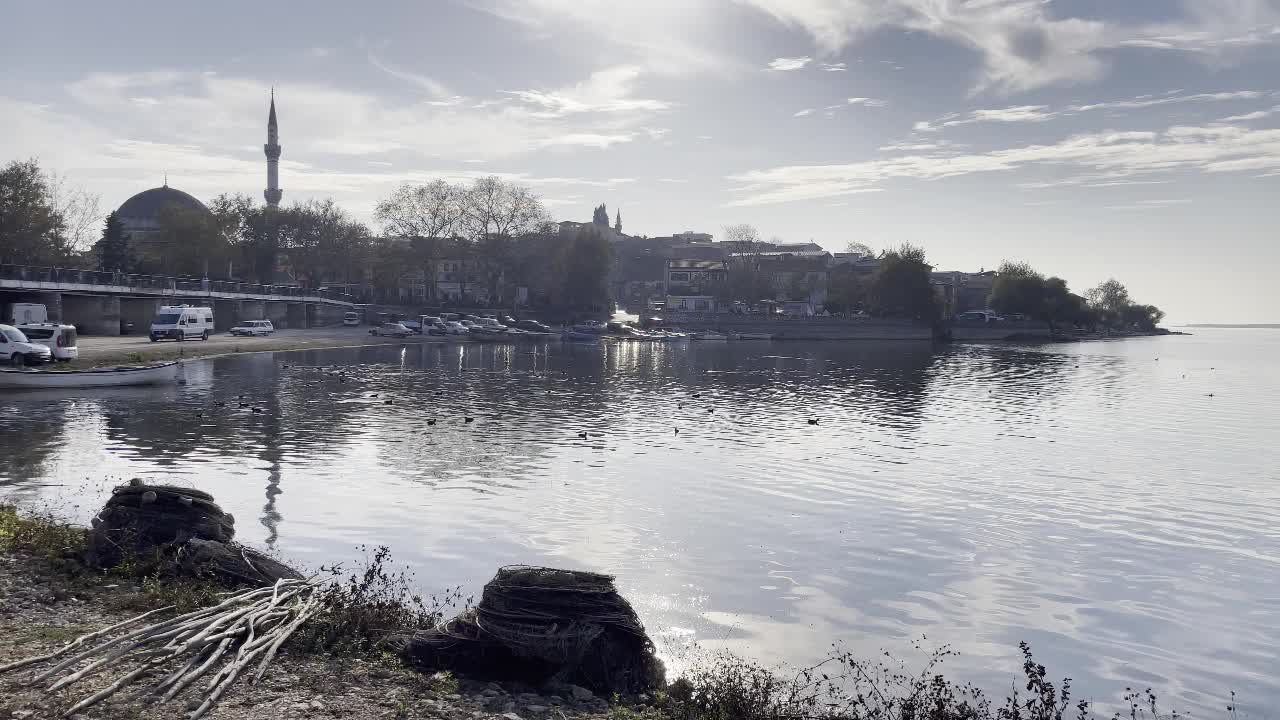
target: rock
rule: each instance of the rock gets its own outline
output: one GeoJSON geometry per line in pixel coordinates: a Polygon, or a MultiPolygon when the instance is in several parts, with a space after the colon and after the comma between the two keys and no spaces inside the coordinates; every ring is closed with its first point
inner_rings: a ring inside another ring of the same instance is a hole
{"type": "Polygon", "coordinates": [[[505,720],[524,720],[519,715],[513,712],[507,712],[500,716],[505,720]]]}
{"type": "Polygon", "coordinates": [[[309,704],[309,708],[314,711],[321,711],[325,708],[322,702],[318,700],[312,700],[309,704]]]}
{"type": "Polygon", "coordinates": [[[595,697],[594,693],[589,689],[576,685],[569,685],[569,692],[572,698],[578,702],[583,702],[591,700],[595,697]]]}
{"type": "Polygon", "coordinates": [[[156,502],[158,496],[156,492],[151,490],[149,490],[141,494],[140,500],[142,505],[148,505],[156,502]]]}
{"type": "Polygon", "coordinates": [[[199,708],[202,704],[202,700],[198,698],[192,698],[186,702],[185,707],[187,711],[193,711],[199,708]]]}
{"type": "Polygon", "coordinates": [[[32,717],[35,713],[33,711],[23,710],[16,710],[11,712],[11,717],[17,720],[21,720],[32,717]]]}
{"type": "Polygon", "coordinates": [[[524,708],[529,712],[535,714],[542,714],[548,712],[549,709],[548,706],[538,705],[529,705],[524,708]]]}

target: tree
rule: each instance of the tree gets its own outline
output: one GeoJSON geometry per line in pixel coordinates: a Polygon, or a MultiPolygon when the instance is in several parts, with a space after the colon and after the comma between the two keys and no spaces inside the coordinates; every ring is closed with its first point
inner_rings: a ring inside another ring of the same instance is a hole
{"type": "Polygon", "coordinates": [[[231,257],[232,248],[220,231],[217,219],[202,211],[175,205],[171,205],[160,210],[158,218],[160,230],[144,244],[134,243],[135,261],[138,270],[149,274],[178,275],[198,277],[219,276],[231,257]]]}
{"type": "Polygon", "coordinates": [[[867,296],[871,311],[880,316],[903,316],[931,322],[937,320],[941,309],[941,303],[931,283],[931,267],[927,262],[924,250],[909,244],[904,244],[898,249],[886,251],[880,256],[880,266],[872,276],[867,296]]]}
{"type": "MultiPolygon", "coordinates": [[[[540,198],[526,187],[507,183],[495,176],[477,180],[464,196],[463,224],[487,277],[491,301],[499,300],[503,272],[510,264],[513,238],[543,230],[547,220],[540,198]]],[[[607,212],[603,225],[608,226],[607,212]]]]}
{"type": "Polygon", "coordinates": [[[97,197],[78,189],[67,187],[64,179],[54,174],[46,174],[35,159],[24,161],[13,161],[0,170],[0,262],[53,265],[77,261],[77,252],[83,250],[99,218],[97,197]]]}
{"type": "Polygon", "coordinates": [[[416,264],[421,267],[426,284],[426,293],[429,300],[435,300],[435,279],[439,262],[446,256],[453,243],[452,239],[463,223],[465,191],[442,180],[435,180],[424,185],[402,185],[388,198],[379,202],[375,210],[375,218],[382,226],[384,234],[409,238],[416,264]]]}
{"type": "Polygon", "coordinates": [[[565,244],[562,265],[564,271],[561,294],[562,302],[571,307],[596,310],[609,308],[611,301],[608,277],[613,268],[614,254],[612,245],[599,229],[592,227],[584,227],[577,232],[570,243],[565,244]]]}
{"type": "Polygon", "coordinates": [[[132,267],[132,261],[128,235],[124,231],[123,223],[119,219],[116,213],[112,212],[107,217],[105,222],[101,240],[95,246],[99,270],[111,272],[130,272],[132,267]]]}
{"type": "Polygon", "coordinates": [[[1089,308],[1095,312],[1100,322],[1110,327],[1127,329],[1136,328],[1146,331],[1154,331],[1165,314],[1154,305],[1143,305],[1134,302],[1125,286],[1112,277],[1086,293],[1089,308]]]}
{"type": "Polygon", "coordinates": [[[724,291],[729,300],[753,303],[763,299],[770,294],[770,283],[762,268],[762,254],[764,247],[756,228],[748,224],[735,224],[724,227],[724,243],[730,246],[730,254],[726,261],[726,273],[724,291]]]}
{"type": "Polygon", "coordinates": [[[827,304],[833,312],[853,312],[862,308],[867,298],[867,289],[866,284],[863,280],[854,270],[853,266],[848,264],[841,264],[830,269],[828,279],[828,296],[827,304]]]}
{"type": "Polygon", "coordinates": [[[594,209],[593,216],[593,224],[607,228],[609,225],[609,220],[606,206],[605,204],[601,204],[594,209]]]}
{"type": "Polygon", "coordinates": [[[846,244],[845,252],[864,257],[873,257],[875,254],[874,250],[868,245],[855,241],[851,241],[846,244]]]}
{"type": "Polygon", "coordinates": [[[1107,313],[1119,314],[1123,309],[1132,303],[1127,288],[1116,279],[1111,278],[1087,292],[1085,296],[1091,305],[1107,313]]]}
{"type": "Polygon", "coordinates": [[[1000,265],[987,303],[991,308],[1002,314],[1021,314],[1043,320],[1047,311],[1045,278],[1026,263],[1006,261],[1000,265]]]}

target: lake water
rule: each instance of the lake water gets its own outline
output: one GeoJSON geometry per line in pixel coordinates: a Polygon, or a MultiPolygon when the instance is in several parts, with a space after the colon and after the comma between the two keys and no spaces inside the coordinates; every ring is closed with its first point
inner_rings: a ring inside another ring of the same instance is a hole
{"type": "Polygon", "coordinates": [[[433,345],[250,355],[190,363],[185,387],[0,395],[0,497],[72,499],[78,519],[87,520],[113,484],[130,477],[199,486],[237,516],[239,537],[310,565],[360,557],[357,544],[388,544],[428,591],[458,585],[475,592],[504,563],[548,564],[613,572],[660,645],[671,653],[691,641],[772,662],[816,660],[835,640],[868,657],[883,649],[915,661],[910,642],[921,635],[962,652],[943,666],[1003,697],[1020,665],[1016,644],[1026,639],[1055,676],[1070,675],[1084,695],[1110,703],[1127,685],[1158,690],[1167,706],[1217,717],[1232,689],[1252,717],[1270,717],[1280,691],[1280,331],[1200,330],[1196,335],[1041,347],[770,343],[513,347],[433,345]],[[342,365],[349,380],[311,366],[342,365]]]}

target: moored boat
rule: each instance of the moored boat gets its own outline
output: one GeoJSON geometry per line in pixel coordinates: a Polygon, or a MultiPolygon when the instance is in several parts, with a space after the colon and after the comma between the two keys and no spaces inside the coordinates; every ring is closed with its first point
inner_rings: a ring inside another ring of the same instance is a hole
{"type": "Polygon", "coordinates": [[[772,340],[772,335],[765,333],[739,333],[734,335],[732,339],[737,340],[772,340]]]}
{"type": "Polygon", "coordinates": [[[692,339],[702,341],[724,341],[728,340],[728,336],[720,333],[712,332],[699,332],[692,335],[692,339]]]}
{"type": "Polygon", "coordinates": [[[583,332],[575,330],[566,330],[561,335],[562,339],[568,341],[594,343],[600,341],[600,335],[595,333],[583,332]]]}
{"type": "Polygon", "coordinates": [[[144,366],[124,366],[86,370],[40,370],[0,369],[0,388],[81,388],[131,386],[173,383],[177,378],[179,363],[174,361],[144,366]]]}

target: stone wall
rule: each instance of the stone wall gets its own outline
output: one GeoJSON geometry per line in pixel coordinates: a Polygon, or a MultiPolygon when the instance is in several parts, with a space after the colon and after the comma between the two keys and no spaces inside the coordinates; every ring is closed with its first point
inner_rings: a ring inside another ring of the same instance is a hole
{"type": "Polygon", "coordinates": [[[78,333],[85,335],[118,336],[120,332],[121,309],[120,298],[113,296],[98,296],[74,295],[63,293],[61,299],[61,322],[76,326],[78,333]]]}
{"type": "Polygon", "coordinates": [[[668,322],[690,331],[713,331],[727,333],[768,333],[778,340],[901,340],[928,341],[932,339],[932,331],[929,325],[900,320],[887,320],[873,319],[853,320],[829,318],[768,318],[756,316],[728,315],[704,316],[697,318],[682,319],[677,315],[668,315],[668,322]]]}
{"type": "Polygon", "coordinates": [[[1025,322],[1006,322],[989,324],[968,322],[956,322],[951,324],[949,328],[952,340],[956,342],[983,342],[1013,340],[1041,339],[1049,340],[1050,332],[1047,323],[1031,321],[1025,322]]]}
{"type": "Polygon", "coordinates": [[[148,298],[120,298],[120,314],[121,320],[127,323],[133,323],[129,334],[140,335],[147,334],[162,302],[158,299],[148,298]]]}
{"type": "Polygon", "coordinates": [[[270,320],[276,329],[284,329],[289,328],[287,303],[281,302],[265,302],[265,319],[270,320]]]}

